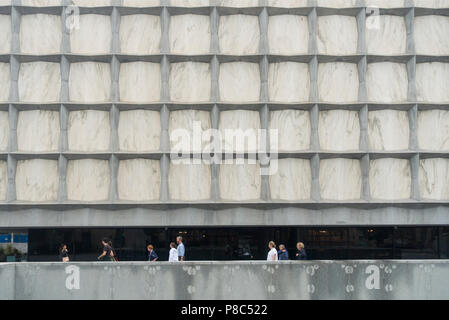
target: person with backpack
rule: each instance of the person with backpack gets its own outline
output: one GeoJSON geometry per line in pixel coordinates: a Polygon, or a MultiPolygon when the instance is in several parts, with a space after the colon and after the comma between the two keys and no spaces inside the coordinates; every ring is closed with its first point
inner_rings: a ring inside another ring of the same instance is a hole
{"type": "Polygon", "coordinates": [[[103,253],[96,259],[101,260],[105,257],[109,260],[115,262],[119,260],[116,257],[115,251],[112,246],[112,242],[105,238],[102,241],[103,249],[103,253]]]}

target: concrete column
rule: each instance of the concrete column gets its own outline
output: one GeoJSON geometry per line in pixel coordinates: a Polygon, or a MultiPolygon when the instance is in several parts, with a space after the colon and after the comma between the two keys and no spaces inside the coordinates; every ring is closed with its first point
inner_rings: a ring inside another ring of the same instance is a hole
{"type": "MultiPolygon", "coordinates": [[[[269,50],[268,37],[267,32],[268,34],[268,12],[266,7],[264,7],[259,15],[260,40],[259,47],[259,52],[264,55],[268,54],[269,50]]],[[[264,2],[264,0],[259,0],[260,2],[264,2]]]]}
{"type": "Polygon", "coordinates": [[[18,80],[19,74],[20,64],[16,56],[11,56],[10,59],[11,80],[10,87],[10,102],[17,102],[19,101],[19,97],[18,80]]]}
{"type": "Polygon", "coordinates": [[[359,82],[358,99],[361,102],[366,102],[368,99],[367,95],[366,80],[367,60],[367,58],[365,54],[360,60],[357,65],[358,69],[359,82]]]}
{"type": "Polygon", "coordinates": [[[161,147],[160,145],[161,152],[165,153],[169,153],[170,151],[169,127],[169,120],[170,112],[167,106],[166,107],[165,103],[161,109],[160,115],[161,123],[161,147]]]}
{"type": "Polygon", "coordinates": [[[169,155],[167,154],[163,154],[160,161],[161,171],[161,183],[160,200],[163,202],[169,201],[170,198],[169,193],[168,179],[170,162],[169,155]]]}
{"type": "Polygon", "coordinates": [[[365,34],[366,28],[366,10],[367,9],[363,8],[358,12],[356,19],[357,19],[358,40],[357,49],[357,53],[360,54],[366,54],[366,32],[365,34]]]}
{"type": "Polygon", "coordinates": [[[419,153],[415,153],[410,159],[411,180],[411,198],[415,200],[420,200],[420,196],[419,175],[419,167],[420,157],[419,153]]]}
{"type": "Polygon", "coordinates": [[[69,102],[70,98],[69,89],[69,83],[70,67],[70,63],[65,55],[64,54],[61,58],[61,63],[60,67],[61,75],[61,83],[60,100],[63,102],[69,102]]]}
{"type": "Polygon", "coordinates": [[[409,126],[410,137],[409,138],[409,149],[415,151],[419,149],[418,145],[417,128],[418,118],[417,120],[418,114],[418,107],[419,106],[415,105],[410,109],[408,110],[409,126]]]}
{"type": "Polygon", "coordinates": [[[16,173],[17,161],[12,155],[8,154],[7,161],[7,175],[8,179],[7,188],[7,202],[12,202],[16,200],[16,186],[15,179],[16,173]]]}
{"type": "Polygon", "coordinates": [[[119,150],[119,138],[118,134],[119,116],[119,111],[118,107],[114,104],[111,108],[110,113],[110,128],[111,132],[110,137],[110,148],[112,153],[118,152],[119,150]]]}
{"type": "Polygon", "coordinates": [[[18,114],[18,109],[11,104],[10,103],[8,113],[9,119],[9,123],[8,144],[8,151],[11,152],[15,152],[18,150],[17,137],[17,132],[18,114]]]}
{"type": "Polygon", "coordinates": [[[220,100],[219,85],[219,76],[220,68],[218,59],[216,55],[215,54],[212,58],[211,63],[211,101],[214,102],[219,102],[220,100]]]}
{"type": "Polygon", "coordinates": [[[317,104],[316,104],[311,108],[310,113],[311,131],[311,135],[310,150],[315,151],[319,151],[320,149],[319,135],[318,131],[319,117],[319,108],[317,104]]]}
{"type": "MultiPolygon", "coordinates": [[[[261,129],[266,131],[264,137],[260,137],[266,141],[265,150],[260,150],[262,151],[259,155],[259,163],[261,168],[267,168],[263,171],[268,171],[270,163],[268,159],[269,145],[268,140],[269,134],[268,136],[269,118],[269,110],[268,105],[264,104],[260,111],[261,129]]],[[[270,188],[269,175],[261,175],[261,199],[266,201],[271,200],[270,188]]]]}
{"type": "MultiPolygon", "coordinates": [[[[220,150],[216,150],[215,145],[215,141],[214,141],[212,153],[213,157],[211,160],[211,201],[220,201],[219,177],[220,163],[222,154],[220,150]]],[[[211,128],[217,131],[219,126],[220,112],[219,107],[215,104],[211,111],[211,128]]]]}
{"type": "Polygon", "coordinates": [[[369,176],[370,164],[370,156],[367,152],[367,154],[363,155],[361,159],[360,160],[361,171],[362,179],[362,185],[361,198],[368,201],[371,199],[370,192],[369,176]]]}
{"type": "Polygon", "coordinates": [[[67,167],[68,161],[66,157],[62,155],[60,155],[58,161],[58,165],[59,183],[58,198],[58,202],[63,202],[67,200],[67,185],[66,181],[67,171],[67,167]]]}
{"type": "Polygon", "coordinates": [[[369,150],[368,131],[368,107],[369,106],[366,105],[362,106],[359,112],[360,132],[360,136],[359,149],[362,151],[367,151],[369,150]]]}
{"type": "MultiPolygon", "coordinates": [[[[169,54],[170,50],[169,39],[169,31],[170,15],[167,8],[163,6],[161,14],[161,33],[162,31],[161,40],[161,50],[162,54],[169,54]]],[[[162,6],[162,2],[161,0],[161,4],[162,6]]]]}
{"type": "Polygon", "coordinates": [[[161,70],[161,101],[165,102],[169,102],[170,101],[169,80],[170,66],[169,59],[167,55],[163,55],[160,68],[161,70]]]}
{"type": "Polygon", "coordinates": [[[170,150],[169,131],[169,117],[170,113],[168,107],[164,104],[161,110],[161,131],[162,129],[161,138],[161,152],[163,152],[160,160],[161,176],[161,180],[160,201],[168,201],[169,199],[168,179],[169,173],[170,158],[169,154],[170,150]]]}
{"type": "Polygon", "coordinates": [[[315,103],[319,102],[318,87],[318,79],[317,81],[318,75],[318,60],[317,55],[314,55],[310,62],[309,63],[310,83],[310,89],[309,98],[310,102],[314,102],[315,103]]]}
{"type": "Polygon", "coordinates": [[[67,152],[68,150],[68,124],[69,112],[66,107],[65,105],[61,105],[60,110],[59,116],[60,120],[60,139],[59,148],[60,152],[67,152]]]}
{"type": "MultiPolygon", "coordinates": [[[[309,14],[308,17],[309,37],[308,50],[309,54],[317,54],[318,51],[317,46],[316,30],[317,28],[317,15],[316,8],[313,8],[309,14]]],[[[309,6],[316,6],[316,4],[315,0],[309,0],[309,6]]]]}
{"type": "Polygon", "coordinates": [[[415,10],[414,8],[410,8],[405,16],[406,32],[407,33],[406,38],[406,53],[409,54],[413,55],[415,54],[414,33],[414,24],[415,10]]]}
{"type": "Polygon", "coordinates": [[[67,9],[67,6],[69,6],[71,1],[69,0],[62,0],[63,8],[61,16],[62,32],[61,47],[61,51],[63,54],[67,54],[71,52],[70,43],[70,32],[71,32],[69,28],[70,24],[68,23],[70,15],[71,12],[67,9]]]}
{"type": "Polygon", "coordinates": [[[20,2],[16,0],[16,1],[13,2],[13,5],[11,9],[11,13],[12,33],[12,38],[11,53],[14,54],[19,54],[20,52],[20,31],[21,15],[15,5],[20,5],[20,2]]]}
{"type": "Polygon", "coordinates": [[[321,200],[320,189],[319,173],[320,169],[320,157],[318,153],[311,158],[311,168],[312,178],[311,195],[311,199],[314,201],[319,201],[321,200]]]}
{"type": "Polygon", "coordinates": [[[110,188],[109,199],[112,203],[113,202],[119,199],[118,192],[118,170],[119,162],[118,158],[114,155],[112,154],[110,157],[109,161],[110,171],[110,188]]]}
{"type": "Polygon", "coordinates": [[[415,102],[416,100],[416,56],[412,56],[407,63],[408,84],[408,98],[407,98],[409,102],[415,102]]]}
{"type": "Polygon", "coordinates": [[[120,67],[120,63],[116,55],[113,55],[111,63],[111,76],[112,80],[111,87],[111,101],[114,102],[119,102],[120,100],[119,83],[120,67]]]}
{"type": "Polygon", "coordinates": [[[210,52],[213,54],[218,54],[219,52],[219,39],[218,35],[219,23],[219,18],[218,11],[216,7],[213,7],[211,11],[210,18],[211,41],[210,48],[210,52]]]}

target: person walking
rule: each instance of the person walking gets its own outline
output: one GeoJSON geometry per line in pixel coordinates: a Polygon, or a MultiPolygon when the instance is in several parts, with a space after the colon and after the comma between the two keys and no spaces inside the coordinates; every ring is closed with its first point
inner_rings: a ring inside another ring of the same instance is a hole
{"type": "Polygon", "coordinates": [[[70,260],[68,254],[68,250],[66,244],[62,244],[59,251],[60,251],[59,255],[59,259],[63,262],[69,262],[70,260]]]}
{"type": "Polygon", "coordinates": [[[307,256],[306,252],[304,248],[304,244],[302,242],[298,242],[297,245],[297,252],[295,258],[297,260],[307,260],[307,256]]]}
{"type": "Polygon", "coordinates": [[[170,243],[170,248],[171,248],[169,252],[169,262],[178,262],[178,252],[176,248],[176,244],[173,242],[170,243]]]}
{"type": "Polygon", "coordinates": [[[115,252],[112,246],[112,242],[105,238],[102,240],[103,250],[102,254],[96,259],[100,260],[104,258],[105,257],[109,260],[114,262],[117,261],[118,261],[116,257],[115,252]]]}
{"type": "Polygon", "coordinates": [[[183,242],[183,238],[180,236],[179,235],[176,239],[177,245],[177,250],[179,261],[185,261],[185,248],[183,242]]]}
{"type": "Polygon", "coordinates": [[[267,257],[267,261],[277,261],[278,259],[278,253],[276,249],[276,246],[274,241],[270,241],[268,245],[268,246],[270,250],[268,253],[267,257]]]}
{"type": "Polygon", "coordinates": [[[278,254],[279,260],[289,260],[289,257],[288,252],[285,247],[285,245],[281,244],[280,246],[279,244],[279,249],[278,254]]]}
{"type": "Polygon", "coordinates": [[[154,250],[154,248],[152,244],[150,244],[147,246],[148,256],[148,261],[152,262],[157,261],[159,257],[158,256],[154,250]]]}

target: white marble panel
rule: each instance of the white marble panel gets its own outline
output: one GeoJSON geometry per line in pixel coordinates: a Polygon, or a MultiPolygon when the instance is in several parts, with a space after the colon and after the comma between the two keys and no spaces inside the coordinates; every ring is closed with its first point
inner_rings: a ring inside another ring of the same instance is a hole
{"type": "Polygon", "coordinates": [[[171,150],[173,152],[201,152],[206,150],[210,151],[211,135],[207,130],[211,129],[211,123],[210,112],[198,110],[178,110],[176,111],[171,111],[170,114],[169,131],[171,150]]]}
{"type": "Polygon", "coordinates": [[[369,180],[371,196],[373,200],[379,199],[382,200],[402,200],[409,199],[411,195],[411,178],[410,163],[408,159],[384,158],[380,158],[382,159],[370,160],[369,180]]]}
{"type": "Polygon", "coordinates": [[[134,7],[147,7],[158,6],[160,5],[160,1],[158,0],[123,0],[123,6],[134,7]]]}
{"type": "Polygon", "coordinates": [[[353,7],[357,6],[357,0],[316,0],[317,6],[323,7],[340,8],[353,7]]]}
{"type": "Polygon", "coordinates": [[[58,151],[59,146],[60,128],[59,113],[58,111],[44,110],[31,110],[29,111],[23,111],[19,112],[17,127],[17,138],[18,150],[32,152],[58,151]]]}
{"type": "Polygon", "coordinates": [[[111,72],[109,63],[85,62],[81,62],[79,63],[73,63],[70,65],[69,86],[69,91],[70,101],[84,103],[107,102],[110,100],[111,84],[111,72]]]}
{"type": "Polygon", "coordinates": [[[398,55],[406,53],[406,39],[407,37],[405,21],[404,17],[388,15],[373,15],[366,18],[366,46],[368,54],[391,55],[398,55]]]}
{"type": "Polygon", "coordinates": [[[244,164],[224,164],[220,165],[219,176],[219,186],[221,199],[227,201],[254,201],[260,199],[261,187],[261,179],[259,163],[254,164],[248,163],[246,159],[244,164]]]}
{"type": "Polygon", "coordinates": [[[431,8],[449,8],[449,2],[446,0],[414,0],[414,4],[416,7],[431,8]]]}
{"type": "Polygon", "coordinates": [[[244,152],[249,151],[258,151],[258,143],[259,129],[261,128],[259,112],[250,110],[229,110],[220,112],[219,130],[222,140],[222,149],[226,151],[244,152]]]}
{"type": "MultiPolygon", "coordinates": [[[[278,151],[292,151],[307,150],[310,148],[311,126],[309,111],[289,109],[279,110],[270,112],[269,130],[278,130],[278,151]]],[[[270,146],[273,151],[273,144],[271,141],[270,146]]]]}
{"type": "Polygon", "coordinates": [[[320,63],[318,69],[318,86],[319,100],[325,102],[331,102],[335,103],[346,102],[356,102],[358,99],[359,81],[357,65],[353,63],[335,62],[331,62],[329,63],[320,63]]]}
{"type": "Polygon", "coordinates": [[[171,6],[188,7],[197,7],[208,6],[210,5],[210,1],[208,0],[170,0],[170,4],[171,6]]]}
{"type": "Polygon", "coordinates": [[[24,6],[34,6],[38,7],[53,6],[58,6],[62,5],[62,0],[21,0],[21,4],[24,6]]]}
{"type": "Polygon", "coordinates": [[[276,15],[274,16],[270,16],[268,22],[268,30],[267,34],[269,46],[269,52],[272,54],[281,54],[285,55],[304,54],[308,54],[308,46],[309,36],[308,19],[306,16],[294,15],[276,15]]]}
{"type": "Polygon", "coordinates": [[[333,15],[327,16],[319,16],[317,23],[317,46],[319,54],[340,55],[344,55],[355,54],[357,51],[357,45],[358,35],[356,18],[351,16],[333,15]]]}
{"type": "Polygon", "coordinates": [[[51,201],[57,201],[58,197],[59,182],[58,167],[58,161],[56,160],[32,159],[34,160],[21,160],[17,162],[16,177],[15,176],[16,190],[16,196],[18,201],[46,202],[51,201]]]}
{"type": "Polygon", "coordinates": [[[288,62],[282,62],[278,63],[272,63],[269,65],[268,80],[268,85],[270,101],[283,102],[304,102],[309,101],[310,87],[310,76],[308,64],[304,63],[288,62]]]}
{"type": "Polygon", "coordinates": [[[161,79],[160,64],[158,63],[142,62],[138,62],[120,63],[120,70],[119,82],[120,90],[120,101],[125,102],[143,103],[160,101],[161,85],[161,79]]]}
{"type": "Polygon", "coordinates": [[[2,30],[2,32],[0,32],[0,54],[6,54],[10,53],[11,49],[12,29],[11,21],[11,17],[10,15],[0,14],[0,30],[2,30]]]}
{"type": "Polygon", "coordinates": [[[435,110],[422,110],[418,112],[418,119],[417,132],[419,148],[423,150],[438,151],[449,151],[449,111],[445,110],[433,109],[435,110]]]}
{"type": "Polygon", "coordinates": [[[94,7],[109,6],[112,4],[110,0],[72,0],[73,4],[77,6],[86,7],[94,7]]]}
{"type": "Polygon", "coordinates": [[[235,15],[220,16],[218,35],[219,33],[219,39],[220,53],[225,54],[242,55],[257,54],[259,50],[259,41],[260,37],[259,22],[258,16],[244,15],[239,14],[235,15]]]}
{"type": "Polygon", "coordinates": [[[254,7],[259,5],[259,4],[258,0],[220,0],[219,5],[223,6],[236,7],[254,7]]]}
{"type": "Polygon", "coordinates": [[[182,54],[186,55],[197,54],[206,54],[210,52],[210,41],[211,37],[210,22],[210,17],[205,15],[186,14],[184,15],[175,15],[170,18],[169,36],[170,46],[170,52],[173,54],[182,54]]]}
{"type": "Polygon", "coordinates": [[[320,145],[321,149],[324,150],[343,151],[358,150],[360,141],[360,123],[358,111],[342,110],[329,110],[319,112],[319,120],[318,129],[320,145]]]}
{"type": "Polygon", "coordinates": [[[406,65],[401,63],[385,62],[381,62],[377,63],[371,63],[367,65],[366,82],[368,100],[373,102],[386,103],[404,102],[407,101],[408,83],[408,78],[406,65]]]}
{"type": "Polygon", "coordinates": [[[110,150],[110,125],[109,112],[96,110],[81,110],[79,111],[72,111],[69,113],[68,126],[68,146],[70,151],[98,152],[110,150]]]}
{"type": "Polygon", "coordinates": [[[320,161],[319,177],[321,198],[327,200],[335,200],[339,201],[344,200],[360,200],[362,179],[360,163],[359,159],[352,159],[336,158],[334,159],[324,159],[320,161]]]}
{"type": "Polygon", "coordinates": [[[175,163],[171,162],[169,170],[169,177],[168,181],[170,198],[173,201],[196,201],[207,200],[210,198],[211,180],[211,169],[209,165],[203,164],[193,164],[175,163]]]}
{"type": "Polygon", "coordinates": [[[118,130],[119,142],[119,147],[120,151],[137,152],[147,152],[160,150],[161,123],[160,118],[160,112],[149,110],[131,110],[127,111],[121,111],[120,113],[118,130]]]}
{"type": "Polygon", "coordinates": [[[77,201],[105,201],[109,199],[110,179],[110,174],[109,161],[105,160],[91,159],[82,159],[80,160],[69,160],[67,167],[67,196],[68,200],[77,201]]]}
{"type": "Polygon", "coordinates": [[[255,63],[241,62],[230,62],[220,64],[219,84],[220,100],[224,102],[252,102],[259,101],[260,95],[260,79],[259,64],[255,63]]]}
{"type": "Polygon", "coordinates": [[[60,67],[60,63],[42,62],[36,62],[24,63],[20,64],[18,83],[19,95],[19,100],[23,102],[43,103],[58,102],[60,99],[61,80],[60,67]]]}
{"type": "Polygon", "coordinates": [[[120,29],[119,34],[121,50],[121,53],[146,55],[147,54],[155,54],[160,53],[161,31],[161,21],[159,16],[140,14],[135,15],[127,15],[121,16],[120,23],[120,29]]]}
{"type": "Polygon", "coordinates": [[[6,200],[7,188],[7,162],[5,161],[0,161],[0,201],[4,201],[6,200]]]}
{"type": "Polygon", "coordinates": [[[73,53],[90,55],[111,53],[112,38],[111,19],[110,15],[88,14],[83,14],[79,16],[79,27],[73,29],[70,34],[70,38],[71,52],[73,53]]]}
{"type": "Polygon", "coordinates": [[[11,73],[10,64],[8,63],[0,63],[0,100],[1,102],[5,102],[9,101],[10,91],[11,77],[11,73]]]}
{"type": "Polygon", "coordinates": [[[308,0],[268,0],[268,6],[277,7],[291,8],[298,7],[304,7],[308,6],[308,0]]]}
{"type": "Polygon", "coordinates": [[[416,65],[416,79],[417,101],[423,102],[442,103],[449,103],[449,63],[431,62],[433,63],[420,63],[416,65]]]}
{"type": "Polygon", "coordinates": [[[419,174],[420,186],[420,194],[423,199],[440,200],[449,200],[449,159],[443,158],[433,158],[431,159],[421,159],[420,162],[419,174]]]}
{"type": "Polygon", "coordinates": [[[8,149],[9,129],[9,116],[8,112],[2,111],[0,111],[0,151],[5,151],[8,149]]]}
{"type": "Polygon", "coordinates": [[[277,160],[278,169],[277,172],[269,177],[270,185],[270,191],[272,200],[280,200],[293,201],[310,199],[312,178],[311,171],[310,160],[302,159],[286,158],[288,159],[281,159],[277,160]]]}
{"type": "Polygon", "coordinates": [[[405,5],[405,0],[365,0],[365,5],[368,7],[372,7],[377,8],[375,7],[382,8],[397,8],[404,7],[405,5]]]}
{"type": "Polygon", "coordinates": [[[40,14],[21,15],[20,36],[20,48],[22,53],[29,54],[41,54],[39,55],[58,53],[61,51],[62,27],[61,17],[57,15],[40,14]]]}
{"type": "Polygon", "coordinates": [[[446,16],[430,15],[420,16],[414,18],[414,33],[415,49],[417,54],[428,55],[449,55],[449,17],[446,16]]]}
{"type": "Polygon", "coordinates": [[[407,150],[409,147],[409,135],[410,137],[408,111],[388,110],[374,110],[368,112],[368,134],[369,148],[372,150],[388,151],[397,150],[407,150]]]}
{"type": "Polygon", "coordinates": [[[171,100],[175,102],[205,102],[210,101],[211,85],[211,72],[209,63],[191,62],[181,62],[170,64],[170,75],[169,79],[170,95],[171,100]]]}
{"type": "Polygon", "coordinates": [[[122,160],[119,162],[118,175],[117,179],[118,181],[118,194],[120,200],[135,201],[146,201],[159,200],[160,194],[161,175],[160,168],[160,163],[158,160],[142,159],[131,159],[129,160],[122,160]]]}

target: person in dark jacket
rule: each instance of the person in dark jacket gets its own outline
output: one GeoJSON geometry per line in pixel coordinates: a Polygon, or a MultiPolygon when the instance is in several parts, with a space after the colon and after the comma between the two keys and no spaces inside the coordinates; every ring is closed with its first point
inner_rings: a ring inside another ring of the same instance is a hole
{"type": "Polygon", "coordinates": [[[278,259],[281,260],[289,260],[288,252],[285,247],[285,245],[281,244],[280,246],[279,244],[278,259]]]}
{"type": "Polygon", "coordinates": [[[158,256],[154,250],[153,244],[152,246],[151,244],[147,246],[148,256],[148,261],[152,262],[157,261],[159,257],[158,256]]]}
{"type": "Polygon", "coordinates": [[[304,248],[304,244],[302,242],[298,242],[297,245],[297,252],[295,258],[297,260],[307,260],[307,256],[306,252],[304,248]]]}

